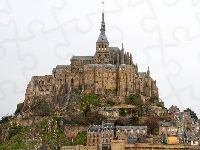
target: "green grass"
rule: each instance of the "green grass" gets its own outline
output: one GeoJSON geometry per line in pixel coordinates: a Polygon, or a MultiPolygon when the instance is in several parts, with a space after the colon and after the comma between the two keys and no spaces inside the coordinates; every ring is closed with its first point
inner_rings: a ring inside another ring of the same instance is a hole
{"type": "MultiPolygon", "coordinates": [[[[15,126],[10,127],[9,134],[8,138],[4,143],[0,144],[0,150],[8,149],[11,150],[16,150],[21,149],[26,150],[30,149],[30,150],[34,149],[35,148],[33,147],[39,143],[44,145],[48,145],[52,148],[61,144],[64,143],[68,142],[66,137],[60,127],[55,128],[55,119],[52,123],[51,130],[52,131],[48,130],[48,120],[44,120],[44,121],[39,122],[28,127],[24,127],[13,125],[15,126]],[[55,129],[55,133],[54,131],[55,129]]],[[[51,117],[50,120],[52,119],[51,117]]]]}

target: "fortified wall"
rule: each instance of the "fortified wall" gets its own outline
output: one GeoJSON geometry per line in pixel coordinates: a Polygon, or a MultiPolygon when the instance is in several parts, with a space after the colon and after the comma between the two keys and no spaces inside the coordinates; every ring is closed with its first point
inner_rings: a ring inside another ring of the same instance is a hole
{"type": "Polygon", "coordinates": [[[102,13],[101,31],[96,43],[96,50],[94,56],[74,56],[70,59],[71,63],[70,65],[59,65],[52,69],[52,75],[38,76],[34,76],[29,83],[26,90],[25,99],[25,106],[29,106],[31,102],[32,97],[45,96],[53,96],[64,93],[64,94],[68,94],[74,89],[79,89],[87,93],[89,92],[102,95],[111,95],[115,96],[122,97],[128,96],[134,94],[139,94],[143,95],[147,97],[154,97],[157,99],[159,98],[158,89],[156,85],[156,81],[151,78],[149,67],[146,72],[138,72],[138,68],[137,64],[134,64],[132,58],[132,54],[125,51],[123,44],[121,48],[115,47],[110,47],[105,31],[104,13],[102,13]]]}

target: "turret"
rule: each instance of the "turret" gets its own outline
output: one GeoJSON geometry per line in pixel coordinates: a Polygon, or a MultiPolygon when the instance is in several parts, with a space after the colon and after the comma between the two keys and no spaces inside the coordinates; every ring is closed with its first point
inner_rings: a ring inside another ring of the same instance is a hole
{"type": "Polygon", "coordinates": [[[147,76],[150,77],[150,72],[149,67],[148,65],[147,76]]]}
{"type": "MultiPolygon", "coordinates": [[[[102,16],[101,27],[100,31],[101,31],[97,41],[96,44],[95,62],[95,63],[102,64],[109,64],[110,62],[110,58],[109,43],[105,33],[106,30],[105,29],[104,12],[104,9],[102,9],[102,16]]],[[[104,2],[102,2],[103,6],[104,8],[104,2]]]]}
{"type": "Polygon", "coordinates": [[[121,64],[124,64],[124,50],[123,43],[122,43],[121,56],[121,64]]]}

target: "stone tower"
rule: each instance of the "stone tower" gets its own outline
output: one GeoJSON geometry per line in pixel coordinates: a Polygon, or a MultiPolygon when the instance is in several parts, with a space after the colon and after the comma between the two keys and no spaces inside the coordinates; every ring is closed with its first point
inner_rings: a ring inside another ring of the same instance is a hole
{"type": "Polygon", "coordinates": [[[96,44],[96,51],[94,59],[94,62],[97,64],[109,64],[110,62],[110,56],[109,43],[105,33],[105,25],[104,16],[104,12],[102,12],[102,18],[101,27],[100,31],[101,31],[97,41],[96,44]]]}

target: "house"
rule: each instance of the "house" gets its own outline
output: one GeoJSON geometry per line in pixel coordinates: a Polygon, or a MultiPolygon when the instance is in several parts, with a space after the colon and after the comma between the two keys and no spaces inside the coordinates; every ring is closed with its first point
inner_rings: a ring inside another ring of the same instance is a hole
{"type": "Polygon", "coordinates": [[[116,138],[119,140],[126,140],[124,141],[128,144],[132,144],[136,143],[140,138],[141,140],[141,137],[145,137],[147,134],[147,126],[116,126],[116,138]]]}
{"type": "Polygon", "coordinates": [[[170,114],[173,114],[181,111],[179,109],[177,106],[173,106],[173,104],[168,110],[169,115],[170,114]]]}
{"type": "Polygon", "coordinates": [[[158,121],[159,131],[159,135],[173,136],[177,136],[177,134],[178,128],[177,128],[175,123],[172,122],[158,121]]]}
{"type": "Polygon", "coordinates": [[[99,109],[98,112],[98,113],[103,115],[110,119],[117,119],[119,116],[119,109],[117,108],[107,107],[103,107],[99,109]]]}
{"type": "Polygon", "coordinates": [[[199,135],[194,133],[195,132],[189,132],[185,131],[187,132],[180,132],[179,131],[178,136],[180,140],[180,142],[188,145],[197,146],[200,144],[199,141],[200,143],[199,139],[199,135]]]}
{"type": "Polygon", "coordinates": [[[87,146],[99,146],[107,148],[109,148],[111,144],[111,140],[114,139],[114,124],[112,123],[105,123],[104,125],[104,123],[101,125],[92,125],[92,126],[88,128],[87,133],[87,146]]]}

